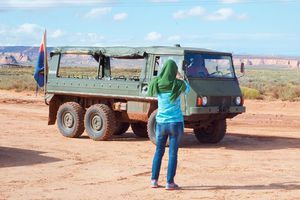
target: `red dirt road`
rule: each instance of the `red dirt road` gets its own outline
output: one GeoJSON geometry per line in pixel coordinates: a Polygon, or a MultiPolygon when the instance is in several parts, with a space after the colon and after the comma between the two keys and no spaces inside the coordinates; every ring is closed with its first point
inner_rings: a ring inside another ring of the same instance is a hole
{"type": "MultiPolygon", "coordinates": [[[[0,176],[1,180],[0,189],[0,199],[127,199],[239,199],[281,199],[296,200],[300,199],[300,102],[284,102],[246,101],[247,113],[228,121],[228,133],[220,144],[214,145],[200,145],[188,129],[182,141],[182,147],[179,151],[179,161],[176,182],[181,186],[181,190],[175,191],[167,191],[163,188],[153,189],[149,188],[149,183],[152,159],[155,147],[150,141],[135,137],[130,130],[123,136],[115,137],[109,141],[97,142],[91,140],[84,134],[80,139],[71,139],[61,136],[56,127],[47,125],[48,107],[43,104],[42,97],[37,98],[29,94],[0,91],[0,176]]],[[[167,150],[161,169],[160,184],[165,186],[167,162],[167,150]]]]}

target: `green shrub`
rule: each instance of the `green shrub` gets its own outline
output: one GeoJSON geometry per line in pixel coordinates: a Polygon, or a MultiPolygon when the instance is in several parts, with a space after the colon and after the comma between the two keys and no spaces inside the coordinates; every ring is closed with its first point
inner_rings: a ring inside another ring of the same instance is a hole
{"type": "Polygon", "coordinates": [[[262,97],[259,91],[255,89],[246,87],[241,87],[242,93],[245,99],[262,99],[262,97]]]}

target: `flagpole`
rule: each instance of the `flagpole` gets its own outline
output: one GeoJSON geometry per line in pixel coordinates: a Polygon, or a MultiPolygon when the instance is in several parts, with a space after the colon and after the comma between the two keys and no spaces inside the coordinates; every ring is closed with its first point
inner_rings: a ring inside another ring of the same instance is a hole
{"type": "Polygon", "coordinates": [[[47,42],[46,38],[47,38],[46,36],[47,32],[45,28],[44,35],[44,53],[45,51],[44,56],[44,99],[46,96],[46,89],[47,77],[47,73],[48,69],[46,68],[48,68],[47,63],[47,42]]]}

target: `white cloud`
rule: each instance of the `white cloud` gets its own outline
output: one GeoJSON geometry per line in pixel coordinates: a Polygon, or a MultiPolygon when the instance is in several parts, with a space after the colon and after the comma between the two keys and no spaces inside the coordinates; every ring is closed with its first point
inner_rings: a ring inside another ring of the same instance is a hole
{"type": "Polygon", "coordinates": [[[97,18],[105,15],[111,12],[111,7],[106,7],[102,8],[94,8],[87,13],[86,13],[84,17],[87,18],[97,18]]]}
{"type": "Polygon", "coordinates": [[[21,25],[17,28],[17,32],[28,34],[33,34],[33,35],[37,34],[41,32],[43,32],[44,29],[40,26],[36,24],[35,24],[26,23],[21,25]]]}
{"type": "Polygon", "coordinates": [[[188,17],[201,16],[205,13],[205,9],[204,8],[200,6],[195,6],[197,7],[194,7],[188,10],[180,10],[174,13],[173,14],[173,18],[178,19],[180,19],[188,17]]]}
{"type": "Polygon", "coordinates": [[[244,20],[248,18],[248,15],[245,13],[241,14],[236,15],[236,18],[239,20],[244,20]]]}
{"type": "Polygon", "coordinates": [[[145,38],[145,40],[154,41],[154,40],[158,40],[163,36],[159,33],[155,32],[150,32],[150,34],[149,32],[145,38]]]}
{"type": "Polygon", "coordinates": [[[221,3],[227,4],[231,4],[240,3],[243,1],[241,0],[221,0],[221,3]]]}
{"type": "Polygon", "coordinates": [[[8,0],[4,3],[1,2],[0,7],[0,8],[5,9],[27,9],[44,8],[53,7],[72,6],[93,5],[106,4],[114,3],[116,1],[114,0],[84,0],[86,1],[78,0],[8,0]]]}
{"type": "MultiPolygon", "coordinates": [[[[44,32],[45,28],[37,24],[26,23],[18,26],[9,26],[0,24],[0,46],[24,46],[22,45],[29,46],[39,46],[44,32]]],[[[74,45],[84,46],[88,45],[93,46],[96,44],[100,44],[101,42],[105,41],[103,36],[97,33],[80,33],[82,32],[69,33],[61,29],[47,29],[47,40],[48,46],[56,46],[69,45],[76,46],[74,45]]]]}
{"type": "Polygon", "coordinates": [[[59,38],[63,36],[65,34],[62,30],[58,29],[56,31],[55,29],[52,33],[51,32],[49,37],[54,38],[59,38]]]}
{"type": "Polygon", "coordinates": [[[178,41],[182,38],[178,35],[173,35],[168,37],[168,41],[178,41]]]}
{"type": "Polygon", "coordinates": [[[76,46],[77,45],[92,45],[99,42],[105,38],[103,36],[96,33],[80,33],[82,32],[78,33],[72,34],[72,36],[69,36],[68,41],[68,43],[76,46]]]}
{"type": "Polygon", "coordinates": [[[113,18],[115,21],[120,21],[125,20],[128,16],[128,14],[126,13],[117,13],[119,14],[115,14],[113,18]]]}
{"type": "Polygon", "coordinates": [[[234,13],[232,9],[230,8],[222,8],[218,10],[213,13],[206,16],[205,18],[208,20],[215,21],[219,21],[226,20],[235,15],[234,14],[234,13]]]}

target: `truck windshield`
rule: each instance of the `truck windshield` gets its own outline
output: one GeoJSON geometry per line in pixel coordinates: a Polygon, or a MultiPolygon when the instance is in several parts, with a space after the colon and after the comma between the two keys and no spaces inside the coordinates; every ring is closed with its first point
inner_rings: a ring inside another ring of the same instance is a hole
{"type": "Polygon", "coordinates": [[[232,64],[232,60],[231,56],[223,55],[202,54],[198,53],[187,53],[185,56],[185,61],[186,71],[187,77],[198,78],[234,78],[234,72],[232,64]]]}

